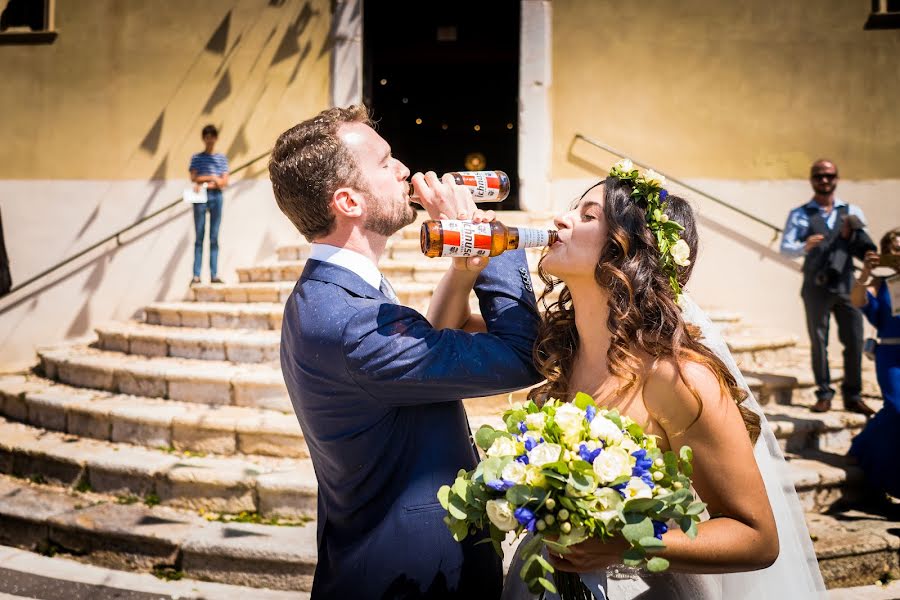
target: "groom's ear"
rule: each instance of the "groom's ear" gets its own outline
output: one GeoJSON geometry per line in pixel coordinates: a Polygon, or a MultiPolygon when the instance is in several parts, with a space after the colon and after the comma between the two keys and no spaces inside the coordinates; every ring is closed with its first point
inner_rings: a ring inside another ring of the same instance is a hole
{"type": "Polygon", "coordinates": [[[337,217],[341,217],[349,219],[361,218],[364,212],[365,199],[355,189],[348,187],[342,187],[334,192],[331,205],[332,209],[337,217]]]}

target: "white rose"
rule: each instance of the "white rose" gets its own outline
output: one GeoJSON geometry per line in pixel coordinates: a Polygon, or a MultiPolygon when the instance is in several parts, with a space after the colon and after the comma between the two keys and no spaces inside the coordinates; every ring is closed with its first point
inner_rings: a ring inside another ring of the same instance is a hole
{"type": "Polygon", "coordinates": [[[630,455],[634,452],[640,449],[640,446],[636,443],[629,437],[624,437],[618,444],[618,446],[626,451],[630,455]]]}
{"type": "Polygon", "coordinates": [[[614,444],[620,442],[624,437],[622,432],[612,421],[601,415],[596,415],[590,424],[590,432],[591,436],[597,439],[603,440],[609,444],[614,444]]]}
{"type": "Polygon", "coordinates": [[[625,158],[615,163],[614,168],[626,173],[633,171],[634,167],[633,162],[629,159],[625,158]]]}
{"type": "Polygon", "coordinates": [[[650,185],[661,188],[665,185],[665,177],[651,169],[648,169],[644,175],[644,180],[650,185]]]}
{"type": "Polygon", "coordinates": [[[498,436],[489,448],[486,453],[488,457],[501,456],[516,456],[518,453],[517,443],[511,438],[504,436],[498,436]]]}
{"type": "Polygon", "coordinates": [[[620,477],[630,475],[632,471],[631,458],[625,450],[617,447],[612,447],[601,452],[593,464],[593,469],[599,478],[601,482],[607,483],[611,482],[620,477]]]}
{"type": "Polygon", "coordinates": [[[526,474],[526,470],[525,465],[517,461],[512,461],[504,467],[501,473],[501,479],[512,482],[516,484],[522,484],[525,482],[526,474]]]}
{"type": "Polygon", "coordinates": [[[525,423],[528,428],[532,430],[542,431],[545,425],[546,421],[546,415],[543,411],[535,413],[529,414],[525,417],[525,423]]]}
{"type": "Polygon", "coordinates": [[[558,461],[562,453],[562,448],[559,444],[543,443],[535,447],[528,453],[529,463],[535,466],[539,467],[545,464],[553,463],[558,461]]]}
{"type": "Polygon", "coordinates": [[[597,499],[598,517],[606,526],[618,515],[618,507],[622,504],[623,500],[619,492],[609,487],[605,487],[597,491],[595,495],[597,499]]]}
{"type": "Polygon", "coordinates": [[[580,437],[584,421],[585,414],[582,410],[571,404],[564,404],[557,409],[555,415],[555,421],[560,428],[564,437],[570,440],[577,441],[580,437]]]}
{"type": "Polygon", "coordinates": [[[626,500],[638,498],[651,498],[653,495],[652,488],[640,478],[632,477],[629,481],[624,490],[626,500]]]}
{"type": "Polygon", "coordinates": [[[514,529],[519,525],[514,515],[514,507],[505,499],[499,500],[489,500],[486,504],[486,511],[489,519],[496,527],[502,531],[510,531],[514,529]]]}
{"type": "Polygon", "coordinates": [[[547,485],[547,481],[540,467],[532,465],[527,465],[525,475],[526,483],[531,486],[545,488],[547,485]]]}
{"type": "Polygon", "coordinates": [[[687,266],[691,264],[690,258],[690,248],[685,240],[680,239],[669,249],[675,263],[680,266],[687,266]]]}

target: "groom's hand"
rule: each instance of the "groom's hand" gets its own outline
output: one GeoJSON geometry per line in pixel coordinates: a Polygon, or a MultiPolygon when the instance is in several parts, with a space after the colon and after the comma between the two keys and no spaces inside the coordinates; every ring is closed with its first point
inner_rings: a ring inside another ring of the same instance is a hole
{"type": "Polygon", "coordinates": [[[610,566],[622,563],[622,555],[630,546],[623,537],[617,536],[607,542],[603,542],[595,538],[591,538],[568,548],[569,552],[564,555],[556,555],[551,550],[548,554],[551,564],[556,568],[562,571],[575,572],[588,572],[602,570],[610,566]]]}
{"type": "MultiPolygon", "coordinates": [[[[467,258],[452,258],[452,269],[459,271],[465,271],[478,273],[486,267],[489,261],[489,257],[476,256],[467,258]]],[[[488,223],[496,220],[496,216],[495,211],[476,209],[471,218],[473,223],[488,223]]]]}
{"type": "Polygon", "coordinates": [[[412,184],[421,204],[427,211],[431,219],[439,220],[454,219],[467,219],[477,211],[471,192],[466,187],[457,185],[451,175],[446,174],[441,181],[433,170],[424,174],[416,173],[412,178],[412,184]]]}

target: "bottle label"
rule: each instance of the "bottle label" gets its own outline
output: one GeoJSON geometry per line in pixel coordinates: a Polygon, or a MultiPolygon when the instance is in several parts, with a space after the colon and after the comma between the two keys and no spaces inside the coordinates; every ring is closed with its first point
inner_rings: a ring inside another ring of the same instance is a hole
{"type": "Polygon", "coordinates": [[[495,200],[499,199],[501,192],[500,178],[495,171],[463,171],[458,173],[462,178],[462,184],[470,189],[476,202],[483,201],[495,200]]]}
{"type": "Polygon", "coordinates": [[[442,220],[443,240],[441,257],[460,257],[489,256],[490,254],[492,236],[490,223],[481,223],[475,224],[469,221],[453,220],[442,220]]]}
{"type": "Polygon", "coordinates": [[[519,238],[517,249],[540,247],[544,247],[549,245],[550,232],[545,229],[541,229],[518,227],[519,238]]]}

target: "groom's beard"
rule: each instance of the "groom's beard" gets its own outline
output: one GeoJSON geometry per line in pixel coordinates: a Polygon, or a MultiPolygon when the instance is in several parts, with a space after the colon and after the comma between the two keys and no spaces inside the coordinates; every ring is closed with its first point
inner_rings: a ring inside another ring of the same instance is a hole
{"type": "Polygon", "coordinates": [[[365,229],[384,236],[389,237],[404,227],[414,222],[416,218],[416,211],[409,203],[399,199],[377,198],[367,190],[370,208],[364,223],[365,229]]]}

